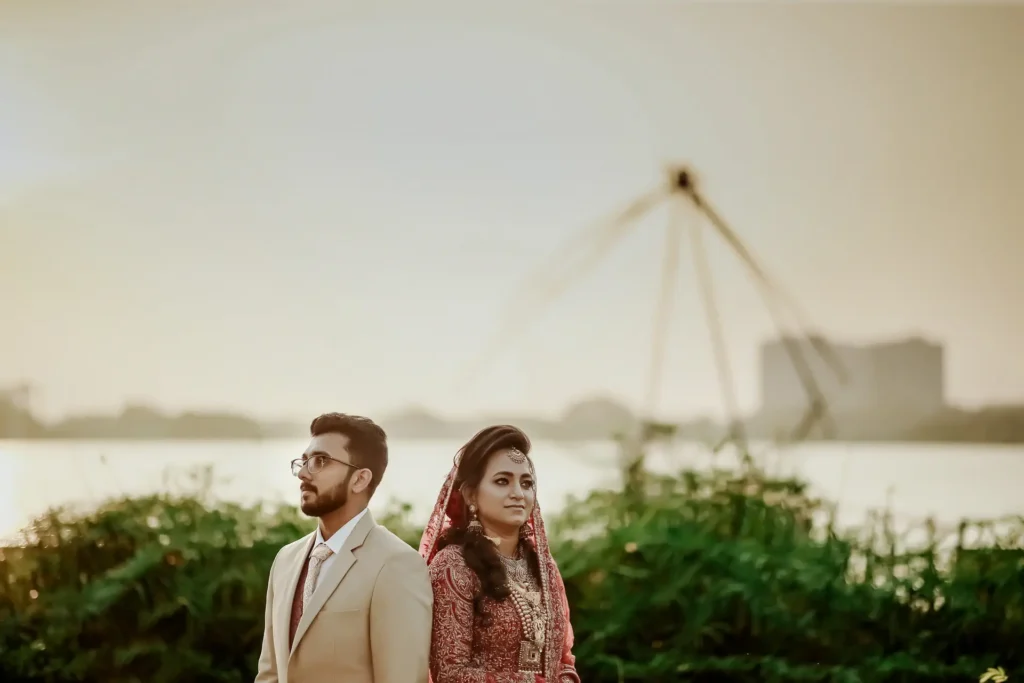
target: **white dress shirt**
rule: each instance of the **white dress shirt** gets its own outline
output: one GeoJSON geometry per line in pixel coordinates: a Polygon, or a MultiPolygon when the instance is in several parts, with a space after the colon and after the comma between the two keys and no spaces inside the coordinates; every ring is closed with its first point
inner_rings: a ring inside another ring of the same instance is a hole
{"type": "MultiPolygon", "coordinates": [[[[335,560],[342,547],[354,528],[366,513],[365,508],[350,520],[326,541],[327,546],[331,549],[332,553],[323,563],[313,589],[315,591],[325,573],[335,560]]],[[[325,542],[318,525],[313,548],[325,542]]]]}

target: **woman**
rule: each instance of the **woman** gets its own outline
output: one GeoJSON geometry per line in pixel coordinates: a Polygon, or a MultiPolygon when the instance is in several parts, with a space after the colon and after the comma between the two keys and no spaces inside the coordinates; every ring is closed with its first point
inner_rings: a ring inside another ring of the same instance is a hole
{"type": "Polygon", "coordinates": [[[430,672],[433,683],[579,683],[572,648],[573,636],[563,581],[550,552],[536,494],[534,466],[528,456],[532,444],[520,429],[503,424],[482,429],[459,452],[438,497],[437,503],[423,534],[420,551],[428,564],[434,595],[430,672]]]}

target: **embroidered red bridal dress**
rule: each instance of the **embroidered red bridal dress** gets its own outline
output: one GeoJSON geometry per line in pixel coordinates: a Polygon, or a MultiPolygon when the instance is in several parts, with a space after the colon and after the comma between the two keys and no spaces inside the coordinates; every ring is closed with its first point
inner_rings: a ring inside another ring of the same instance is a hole
{"type": "Polygon", "coordinates": [[[480,590],[479,578],[466,564],[460,546],[448,546],[437,552],[437,541],[451,523],[449,512],[452,484],[458,467],[455,463],[445,482],[432,515],[424,531],[420,551],[428,563],[434,594],[432,647],[429,659],[432,683],[580,683],[572,653],[573,635],[563,581],[549,549],[539,506],[535,507],[522,541],[533,545],[542,566],[540,586],[529,572],[525,560],[504,559],[512,595],[501,602],[485,597],[480,601],[484,618],[474,613],[474,597],[480,590]]]}

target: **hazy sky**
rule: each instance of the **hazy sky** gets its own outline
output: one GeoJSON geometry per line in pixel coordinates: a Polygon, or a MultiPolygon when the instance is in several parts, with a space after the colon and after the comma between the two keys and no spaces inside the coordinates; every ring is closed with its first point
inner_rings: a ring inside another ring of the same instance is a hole
{"type": "MultiPolygon", "coordinates": [[[[1024,131],[1024,9],[861,5],[807,6],[575,3],[404,6],[331,0],[138,3],[8,0],[0,12],[0,385],[27,377],[37,386],[36,406],[47,415],[118,408],[125,400],[148,399],[168,408],[211,407],[302,417],[331,408],[372,414],[418,403],[451,414],[508,409],[553,412],[582,395],[606,393],[637,404],[644,395],[664,210],[651,215],[608,261],[546,312],[521,320],[525,338],[465,387],[454,382],[499,324],[499,313],[530,270],[565,237],[660,182],[664,163],[687,160],[701,171],[705,192],[829,336],[857,342],[919,333],[947,344],[949,396],[963,403],[1024,400],[1024,131]]],[[[690,261],[684,260],[662,407],[669,413],[718,411],[720,396],[690,261]]],[[[757,398],[757,345],[774,331],[753,289],[721,248],[713,261],[742,402],[750,408],[757,398]]]]}

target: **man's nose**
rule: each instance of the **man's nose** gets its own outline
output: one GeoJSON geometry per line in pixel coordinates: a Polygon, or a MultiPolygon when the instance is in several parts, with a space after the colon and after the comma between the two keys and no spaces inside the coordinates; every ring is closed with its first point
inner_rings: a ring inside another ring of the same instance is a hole
{"type": "Polygon", "coordinates": [[[298,472],[297,476],[301,481],[305,482],[309,482],[312,478],[306,466],[303,466],[298,472]]]}

